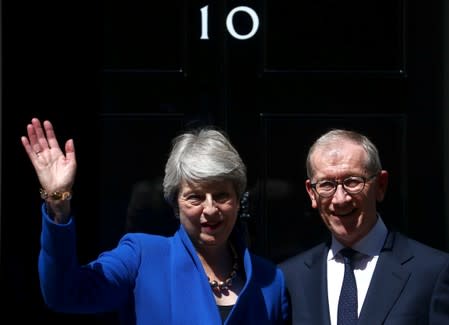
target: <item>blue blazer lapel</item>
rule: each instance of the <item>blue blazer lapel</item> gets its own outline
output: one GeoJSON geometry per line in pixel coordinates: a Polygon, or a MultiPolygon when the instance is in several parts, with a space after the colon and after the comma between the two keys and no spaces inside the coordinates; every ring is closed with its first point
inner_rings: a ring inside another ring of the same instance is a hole
{"type": "Polygon", "coordinates": [[[359,324],[379,324],[383,323],[392,307],[399,296],[410,277],[410,272],[405,269],[403,265],[413,258],[413,254],[401,237],[396,234],[390,232],[387,237],[386,241],[379,257],[365,300],[360,313],[359,324]]]}
{"type": "MultiPolygon", "coordinates": [[[[240,310],[246,308],[251,308],[255,306],[264,306],[264,302],[260,300],[258,296],[255,296],[255,294],[260,292],[252,288],[253,284],[252,277],[253,277],[253,273],[251,261],[251,258],[247,250],[242,251],[238,246],[239,254],[243,254],[243,259],[244,267],[246,275],[246,282],[239,295],[238,299],[239,303],[235,305],[227,319],[225,324],[231,323],[235,323],[236,317],[240,317],[246,313],[245,311],[240,310]]],[[[250,312],[246,314],[251,314],[250,312]]]]}
{"type": "Polygon", "coordinates": [[[182,225],[173,238],[172,246],[171,262],[172,284],[170,289],[172,316],[172,320],[167,323],[174,324],[197,324],[202,325],[221,324],[221,319],[211,290],[205,273],[201,263],[197,255],[193,245],[182,225]],[[191,300],[185,299],[190,296],[191,300]]]}

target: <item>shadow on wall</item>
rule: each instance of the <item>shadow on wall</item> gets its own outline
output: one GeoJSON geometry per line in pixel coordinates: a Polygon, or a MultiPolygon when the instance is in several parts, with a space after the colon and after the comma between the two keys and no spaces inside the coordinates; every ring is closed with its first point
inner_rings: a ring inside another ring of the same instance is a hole
{"type": "Polygon", "coordinates": [[[163,179],[160,177],[152,179],[139,181],[133,186],[130,199],[127,210],[125,232],[140,232],[166,236],[170,236],[175,233],[179,226],[179,220],[175,215],[172,208],[164,199],[162,185],[163,179]]]}
{"type": "Polygon", "coordinates": [[[249,191],[251,223],[251,242],[255,245],[255,249],[259,249],[258,253],[278,263],[309,248],[314,246],[329,237],[328,232],[321,219],[317,211],[311,207],[310,200],[302,182],[279,177],[272,177],[257,183],[249,191]],[[257,231],[257,227],[263,231],[257,231]],[[261,232],[266,235],[262,237],[261,232]],[[258,239],[257,235],[261,235],[258,239]]]}

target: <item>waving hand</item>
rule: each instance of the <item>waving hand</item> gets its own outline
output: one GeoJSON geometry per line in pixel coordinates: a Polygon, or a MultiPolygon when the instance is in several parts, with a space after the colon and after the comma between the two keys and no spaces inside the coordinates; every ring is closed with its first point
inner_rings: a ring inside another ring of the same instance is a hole
{"type": "Polygon", "coordinates": [[[35,170],[42,188],[50,196],[47,202],[51,205],[55,204],[55,196],[51,197],[51,193],[66,193],[70,192],[74,183],[76,171],[76,161],[74,143],[72,139],[66,141],[64,148],[65,152],[62,151],[59,145],[52,125],[50,121],[44,121],[42,124],[39,119],[33,118],[27,126],[27,136],[22,136],[21,139],[22,144],[35,170]]]}

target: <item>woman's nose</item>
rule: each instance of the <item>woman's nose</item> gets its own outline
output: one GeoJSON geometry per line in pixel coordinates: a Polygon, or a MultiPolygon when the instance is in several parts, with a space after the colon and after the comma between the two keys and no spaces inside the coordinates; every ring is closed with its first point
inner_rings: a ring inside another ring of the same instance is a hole
{"type": "Polygon", "coordinates": [[[216,203],[212,197],[213,196],[206,196],[206,198],[203,204],[205,214],[206,213],[210,213],[208,214],[214,213],[219,209],[216,207],[216,203]]]}

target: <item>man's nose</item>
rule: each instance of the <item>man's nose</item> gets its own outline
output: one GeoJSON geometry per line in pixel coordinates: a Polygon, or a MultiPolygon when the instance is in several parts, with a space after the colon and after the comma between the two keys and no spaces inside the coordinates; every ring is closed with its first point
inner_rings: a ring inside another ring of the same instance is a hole
{"type": "Polygon", "coordinates": [[[344,188],[342,184],[337,184],[336,190],[333,196],[333,201],[336,202],[344,202],[350,200],[351,197],[344,188]]]}

